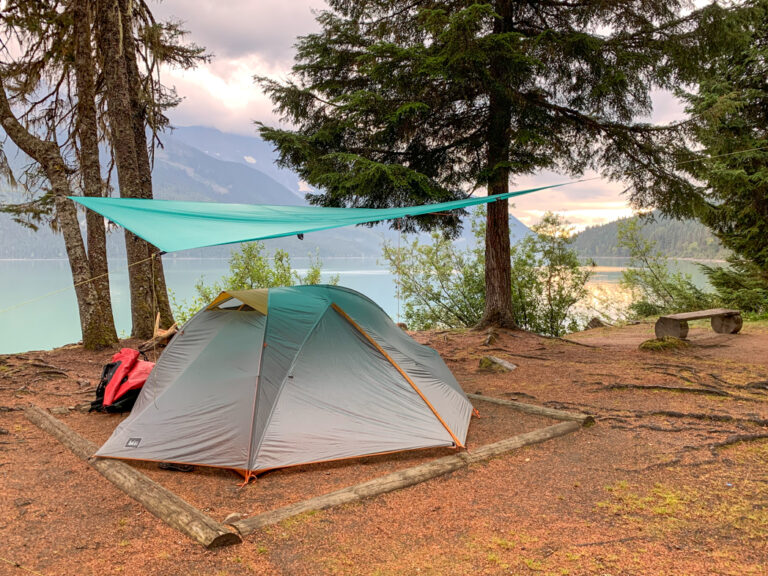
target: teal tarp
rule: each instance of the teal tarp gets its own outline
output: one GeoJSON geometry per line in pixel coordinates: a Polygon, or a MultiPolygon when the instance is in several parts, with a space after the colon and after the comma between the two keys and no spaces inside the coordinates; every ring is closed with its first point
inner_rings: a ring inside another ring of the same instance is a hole
{"type": "Polygon", "coordinates": [[[349,208],[331,208],[307,206],[278,206],[113,198],[69,197],[73,200],[99,213],[164,251],[169,252],[218,245],[252,241],[293,235],[334,228],[464,208],[522,195],[564,185],[559,184],[523,190],[487,197],[474,197],[448,202],[416,206],[381,209],[349,208]]]}

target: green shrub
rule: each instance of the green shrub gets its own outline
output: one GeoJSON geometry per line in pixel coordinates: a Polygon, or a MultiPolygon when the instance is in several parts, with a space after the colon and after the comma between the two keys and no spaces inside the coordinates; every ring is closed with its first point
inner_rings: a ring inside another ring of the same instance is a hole
{"type": "MultiPolygon", "coordinates": [[[[322,264],[318,256],[310,257],[310,266],[304,276],[292,268],[290,255],[284,250],[276,250],[273,255],[266,254],[263,242],[254,242],[241,245],[239,250],[232,251],[229,262],[229,274],[211,284],[206,284],[203,276],[195,284],[196,295],[190,300],[178,301],[172,290],[170,294],[174,315],[179,323],[183,324],[218,295],[221,291],[267,288],[297,285],[312,285],[321,283],[322,264]]],[[[337,285],[339,278],[335,276],[325,283],[337,285]]]]}
{"type": "MultiPolygon", "coordinates": [[[[483,248],[475,247],[459,250],[450,239],[433,232],[430,243],[422,244],[414,240],[399,248],[390,243],[384,244],[383,255],[396,279],[401,296],[405,302],[404,317],[410,328],[417,329],[473,327],[482,317],[485,300],[485,284],[484,277],[485,255],[483,248]]],[[[532,228],[533,233],[512,246],[511,257],[512,302],[516,321],[521,328],[544,334],[558,336],[578,328],[572,309],[586,294],[585,285],[592,273],[581,268],[577,255],[570,247],[567,222],[557,215],[547,213],[539,224],[532,228]]],[[[472,220],[473,231],[481,246],[485,232],[481,209],[472,220]]]]}
{"type": "Polygon", "coordinates": [[[629,267],[623,271],[621,284],[632,294],[633,300],[630,306],[631,313],[636,317],[644,317],[655,316],[671,312],[680,312],[710,308],[718,305],[719,299],[715,294],[702,290],[694,284],[690,275],[670,271],[667,258],[656,247],[656,242],[647,239],[642,235],[639,220],[635,218],[618,223],[618,237],[619,245],[627,249],[630,257],[629,267]]]}

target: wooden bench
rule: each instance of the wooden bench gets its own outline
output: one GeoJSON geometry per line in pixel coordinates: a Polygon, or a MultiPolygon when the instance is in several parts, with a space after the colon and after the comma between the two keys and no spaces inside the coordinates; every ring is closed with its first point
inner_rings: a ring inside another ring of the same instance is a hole
{"type": "Polygon", "coordinates": [[[741,329],[743,324],[740,311],[725,309],[710,309],[698,311],[674,314],[660,317],[655,324],[655,333],[657,338],[662,338],[666,336],[684,339],[688,333],[688,320],[711,318],[711,326],[716,333],[733,334],[738,333],[741,329]]]}

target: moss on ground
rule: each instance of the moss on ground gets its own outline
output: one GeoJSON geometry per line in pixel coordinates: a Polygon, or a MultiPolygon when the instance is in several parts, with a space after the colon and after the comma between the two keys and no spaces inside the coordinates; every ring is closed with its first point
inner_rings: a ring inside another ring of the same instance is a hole
{"type": "Polygon", "coordinates": [[[648,340],[640,344],[639,349],[650,351],[660,351],[681,349],[689,347],[690,343],[682,339],[666,336],[659,339],[654,339],[648,340]]]}

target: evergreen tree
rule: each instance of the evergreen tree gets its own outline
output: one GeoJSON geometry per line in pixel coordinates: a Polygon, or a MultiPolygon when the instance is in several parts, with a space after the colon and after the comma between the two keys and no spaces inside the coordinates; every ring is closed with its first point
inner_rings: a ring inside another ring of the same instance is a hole
{"type": "MultiPolygon", "coordinates": [[[[261,135],[277,147],[281,164],[294,169],[321,192],[307,196],[312,203],[330,206],[382,207],[438,202],[465,196],[470,191],[485,187],[490,195],[506,193],[513,178],[545,169],[576,176],[587,169],[602,170],[607,177],[629,179],[638,198],[648,195],[661,185],[670,198],[680,198],[671,192],[688,187],[684,178],[673,170],[672,143],[680,137],[678,127],[659,128],[635,121],[651,111],[651,89],[658,87],[669,89],[691,79],[696,63],[710,59],[710,53],[728,34],[713,34],[730,13],[716,5],[684,14],[685,0],[591,0],[453,1],[332,0],[318,18],[322,31],[299,38],[292,79],[285,83],[259,78],[292,130],[261,126],[261,135]]],[[[507,201],[497,201],[488,206],[485,249],[486,302],[481,324],[514,325],[510,279],[510,251],[507,201]]],[[[440,226],[455,229],[460,215],[453,213],[407,219],[404,230],[440,226]]]]}
{"type": "MultiPolygon", "coordinates": [[[[731,249],[738,257],[755,263],[762,274],[768,289],[768,1],[756,0],[746,4],[743,18],[738,27],[741,34],[740,44],[728,55],[713,60],[702,70],[696,91],[685,94],[691,121],[691,134],[702,147],[694,156],[700,160],[689,164],[692,175],[707,184],[698,191],[701,202],[694,206],[694,212],[714,233],[726,247],[731,249]]],[[[735,266],[743,272],[749,267],[735,266]]]]}

